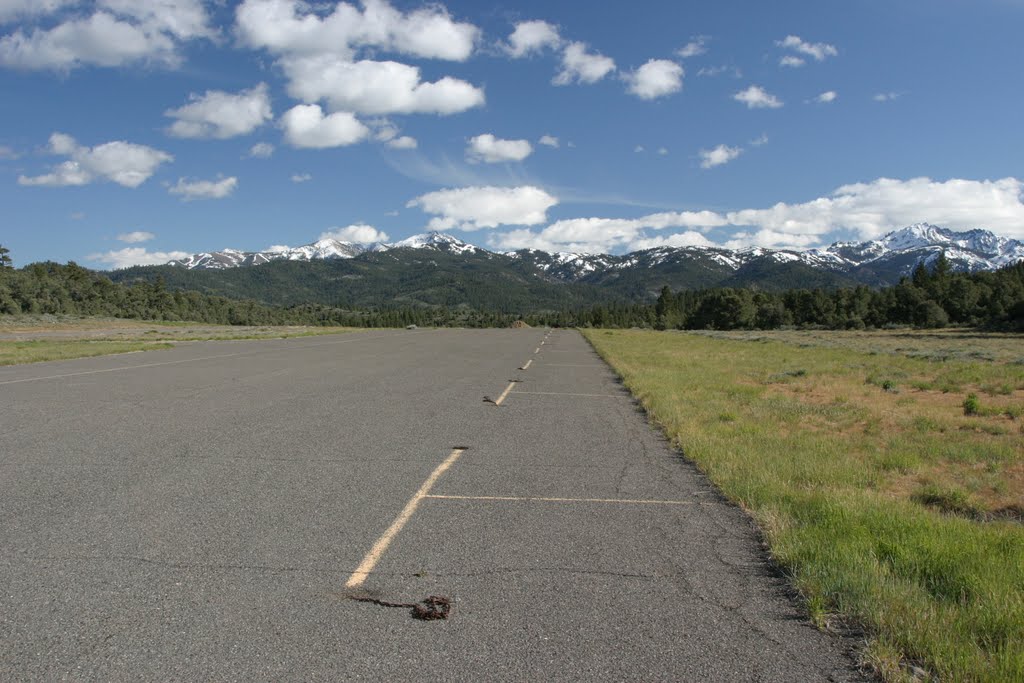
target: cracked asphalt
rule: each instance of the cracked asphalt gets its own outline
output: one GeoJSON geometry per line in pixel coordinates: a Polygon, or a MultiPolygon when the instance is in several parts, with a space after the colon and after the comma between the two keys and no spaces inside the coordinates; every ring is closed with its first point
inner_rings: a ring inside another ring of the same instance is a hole
{"type": "Polygon", "coordinates": [[[331,337],[184,344],[166,351],[0,368],[0,680],[208,681],[497,680],[859,681],[849,640],[819,632],[810,625],[767,560],[752,526],[652,429],[609,370],[576,331],[526,329],[377,331],[331,337]],[[429,490],[356,591],[345,583],[420,488],[456,447],[468,448],[429,490]],[[434,594],[452,599],[450,619],[426,622],[411,619],[410,610],[350,599],[356,594],[386,603],[416,603],[434,594]],[[482,400],[500,396],[517,379],[499,406],[482,400]]]}

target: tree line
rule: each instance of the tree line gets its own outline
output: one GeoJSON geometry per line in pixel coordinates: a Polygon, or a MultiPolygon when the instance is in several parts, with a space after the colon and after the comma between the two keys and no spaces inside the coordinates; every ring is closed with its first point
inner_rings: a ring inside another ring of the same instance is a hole
{"type": "Polygon", "coordinates": [[[947,259],[941,254],[930,268],[921,263],[895,286],[874,289],[864,286],[834,289],[792,289],[781,292],[726,288],[672,292],[665,286],[654,305],[598,306],[577,315],[577,325],[600,327],[652,327],[658,329],[773,329],[783,327],[814,327],[836,329],[857,329],[908,326],[923,328],[939,328],[953,325],[1024,331],[1024,261],[992,272],[953,272],[947,259]]]}
{"type": "Polygon", "coordinates": [[[0,314],[56,314],[236,325],[333,325],[361,327],[440,326],[505,327],[518,320],[537,326],[647,327],[658,329],[769,329],[792,326],[855,329],[903,326],[930,328],[959,325],[1024,331],[1024,262],[991,272],[955,273],[941,255],[931,268],[921,265],[895,286],[883,288],[795,289],[779,292],[732,288],[672,291],[665,286],[654,303],[621,302],[580,309],[500,311],[478,309],[469,305],[381,304],[373,307],[333,306],[311,303],[283,306],[168,288],[162,280],[117,284],[104,275],[74,264],[34,263],[17,270],[12,267],[7,250],[0,246],[0,314]]]}

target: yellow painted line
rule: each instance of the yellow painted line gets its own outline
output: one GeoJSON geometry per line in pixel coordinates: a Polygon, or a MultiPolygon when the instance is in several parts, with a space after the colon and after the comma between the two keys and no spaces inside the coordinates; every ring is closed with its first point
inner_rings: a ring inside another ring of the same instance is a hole
{"type": "Polygon", "coordinates": [[[597,503],[637,504],[658,505],[694,505],[693,501],[652,500],[638,499],[616,499],[582,498],[539,497],[489,496],[472,496],[431,494],[423,498],[447,500],[492,501],[531,502],[597,503]]]}
{"type": "Polygon", "coordinates": [[[519,369],[523,370],[527,370],[529,368],[533,361],[534,360],[530,359],[519,369]]]}
{"type": "Polygon", "coordinates": [[[556,392],[541,392],[517,391],[512,393],[519,395],[539,395],[562,396],[593,397],[622,398],[629,398],[628,396],[620,394],[611,395],[605,394],[578,393],[556,392]]]}
{"type": "Polygon", "coordinates": [[[507,397],[516,383],[515,381],[511,381],[503,392],[495,402],[495,405],[500,405],[507,397]]]}
{"type": "Polygon", "coordinates": [[[421,501],[428,496],[430,490],[439,478],[459,457],[464,452],[465,448],[455,448],[452,452],[431,474],[397,517],[375,544],[346,582],[346,588],[352,588],[360,586],[372,571],[389,545],[413,515],[421,501]]]}
{"type": "Polygon", "coordinates": [[[534,353],[536,354],[540,352],[540,348],[538,348],[540,347],[536,348],[534,353]]]}

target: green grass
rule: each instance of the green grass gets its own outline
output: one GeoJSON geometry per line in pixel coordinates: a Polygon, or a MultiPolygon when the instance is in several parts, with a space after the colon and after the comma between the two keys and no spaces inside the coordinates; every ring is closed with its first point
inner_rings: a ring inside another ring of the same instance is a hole
{"type": "Polygon", "coordinates": [[[800,347],[772,340],[735,341],[707,335],[627,331],[610,334],[587,331],[588,338],[684,454],[699,465],[727,496],[747,509],[762,528],[773,555],[805,599],[809,615],[819,624],[829,623],[832,615],[864,627],[871,636],[863,657],[889,681],[903,680],[911,663],[944,681],[1024,681],[1024,528],[1019,522],[997,521],[999,510],[1019,509],[1024,496],[1024,429],[1009,413],[1020,412],[1024,367],[979,358],[938,362],[907,353],[875,353],[823,342],[800,347]],[[964,416],[964,395],[985,385],[1013,387],[1008,393],[994,392],[980,415],[964,416]]]}
{"type": "Polygon", "coordinates": [[[174,344],[164,343],[121,341],[92,341],[74,340],[70,341],[38,340],[36,341],[0,341],[0,366],[59,360],[171,348],[174,344]]]}
{"type": "Polygon", "coordinates": [[[84,318],[25,316],[0,316],[0,332],[17,339],[0,339],[0,366],[171,348],[175,342],[199,341],[272,339],[316,336],[360,331],[353,328],[293,326],[234,326],[173,322],[160,322],[96,318],[84,318]]]}

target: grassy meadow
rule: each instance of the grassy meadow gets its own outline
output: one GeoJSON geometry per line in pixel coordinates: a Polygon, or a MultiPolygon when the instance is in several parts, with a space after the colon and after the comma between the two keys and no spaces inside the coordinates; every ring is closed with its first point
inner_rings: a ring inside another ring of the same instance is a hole
{"type": "Polygon", "coordinates": [[[963,332],[767,332],[699,333],[587,330],[586,336],[682,452],[701,467],[726,495],[750,512],[761,527],[772,554],[804,598],[811,617],[821,627],[854,626],[869,634],[862,657],[888,680],[1024,681],[1024,361],[1024,337],[963,332]]]}
{"type": "Polygon", "coordinates": [[[0,316],[0,366],[172,348],[176,342],[286,338],[333,334],[357,331],[353,328],[300,326],[235,326],[180,322],[157,322],[103,318],[64,316],[0,316]]]}

